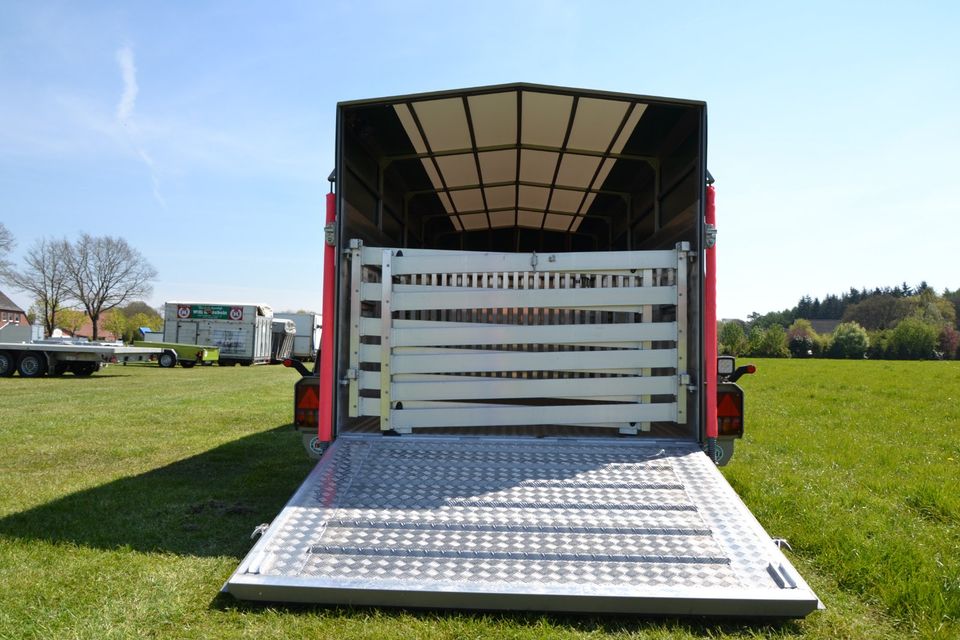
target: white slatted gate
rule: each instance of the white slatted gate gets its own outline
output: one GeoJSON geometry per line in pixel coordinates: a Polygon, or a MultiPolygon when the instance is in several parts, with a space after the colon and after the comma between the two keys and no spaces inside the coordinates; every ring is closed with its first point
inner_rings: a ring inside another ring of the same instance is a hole
{"type": "Polygon", "coordinates": [[[354,240],[350,250],[351,286],[349,398],[349,417],[379,416],[381,429],[405,433],[417,428],[531,425],[569,425],[615,428],[626,434],[649,429],[652,423],[686,424],[687,352],[687,243],[665,251],[569,253],[502,253],[372,248],[354,240]]]}

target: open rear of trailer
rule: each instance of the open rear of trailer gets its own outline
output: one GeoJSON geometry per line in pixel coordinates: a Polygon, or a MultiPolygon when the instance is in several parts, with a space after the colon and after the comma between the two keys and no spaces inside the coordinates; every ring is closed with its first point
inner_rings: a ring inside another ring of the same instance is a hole
{"type": "Polygon", "coordinates": [[[724,479],[705,450],[726,461],[743,426],[742,415],[717,417],[716,361],[711,274],[706,271],[713,227],[707,227],[706,106],[703,102],[519,84],[343,103],[338,108],[336,192],[329,195],[318,424],[311,440],[321,461],[225,585],[241,599],[375,605],[672,614],[804,616],[821,604],[724,479]]]}

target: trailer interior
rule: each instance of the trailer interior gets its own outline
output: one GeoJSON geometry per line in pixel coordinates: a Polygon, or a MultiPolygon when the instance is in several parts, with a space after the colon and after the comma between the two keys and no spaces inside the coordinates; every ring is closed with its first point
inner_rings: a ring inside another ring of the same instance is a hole
{"type": "MultiPolygon", "coordinates": [[[[380,318],[380,300],[362,299],[360,308],[350,300],[356,288],[348,251],[339,252],[338,372],[356,371],[357,381],[340,389],[336,422],[338,432],[388,428],[415,432],[452,433],[465,426],[491,434],[517,433],[563,435],[670,437],[699,440],[700,394],[686,392],[700,377],[700,299],[699,254],[705,183],[706,107],[705,103],[528,85],[513,85],[340,104],[337,174],[339,247],[360,241],[365,247],[393,248],[410,263],[423,253],[422,269],[411,266],[397,281],[426,292],[476,289],[479,296],[495,291],[506,294],[474,309],[436,300],[434,308],[392,312],[403,335],[458,326],[465,343],[427,343],[420,335],[411,343],[390,345],[399,354],[493,360],[499,352],[501,370],[439,365],[424,375],[394,373],[395,393],[389,407],[403,406],[388,426],[363,418],[381,410],[373,400],[384,398],[374,373],[382,370],[380,328],[357,334],[356,316],[380,318]],[[553,415],[607,416],[604,422],[524,425],[522,406],[541,423],[553,415]],[[583,291],[557,293],[571,302],[556,307],[522,291],[569,288],[583,291]],[[495,404],[504,416],[502,425],[470,420],[470,409],[482,404],[488,418],[495,404]],[[584,336],[577,342],[563,335],[551,344],[548,330],[537,336],[531,325],[566,329],[584,336]],[[449,252],[461,262],[430,259],[431,252],[449,252]],[[484,254],[513,254],[509,262],[483,258],[484,254]],[[441,388],[434,397],[424,391],[433,380],[441,388]],[[482,339],[480,328],[493,333],[500,342],[482,339]],[[577,304],[577,299],[593,295],[599,300],[577,304]],[[453,376],[469,378],[458,387],[453,376]],[[456,398],[456,388],[472,391],[456,398]],[[600,360],[622,364],[584,364],[600,360]]],[[[374,287],[382,276],[382,263],[365,260],[360,280],[374,287]]]]}
{"type": "MultiPolygon", "coordinates": [[[[706,129],[705,103],[523,84],[341,103],[337,114],[336,226],[327,233],[336,246],[336,321],[333,371],[331,412],[332,441],[313,471],[224,586],[239,599],[384,606],[726,616],[804,616],[820,603],[703,451],[703,296],[701,283],[706,129]]],[[[325,437],[322,417],[316,441],[325,437]]]]}

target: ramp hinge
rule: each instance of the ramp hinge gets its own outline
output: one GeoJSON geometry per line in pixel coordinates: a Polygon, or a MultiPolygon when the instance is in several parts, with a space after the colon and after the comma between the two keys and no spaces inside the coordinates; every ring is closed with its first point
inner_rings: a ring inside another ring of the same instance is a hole
{"type": "Polygon", "coordinates": [[[327,245],[332,246],[336,246],[335,229],[335,223],[332,222],[324,226],[325,241],[327,245]]]}
{"type": "Polygon", "coordinates": [[[717,237],[717,229],[715,225],[709,223],[705,225],[705,246],[708,250],[715,246],[717,237]]]}

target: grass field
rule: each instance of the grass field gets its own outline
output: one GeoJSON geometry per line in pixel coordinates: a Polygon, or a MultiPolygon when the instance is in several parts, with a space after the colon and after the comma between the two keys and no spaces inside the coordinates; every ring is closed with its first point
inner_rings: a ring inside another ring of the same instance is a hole
{"type": "Polygon", "coordinates": [[[788,538],[794,549],[790,558],[829,608],[800,621],[764,622],[547,616],[539,614],[487,614],[243,605],[217,592],[251,544],[248,536],[255,525],[271,520],[311,468],[289,423],[295,372],[279,367],[174,369],[114,366],[88,379],[0,379],[0,638],[289,638],[293,637],[434,638],[491,637],[518,638],[839,638],[960,637],[960,438],[960,362],[758,361],[759,373],[742,382],[747,391],[748,433],[725,474],[771,535],[788,538]]]}

